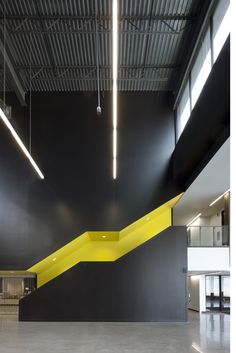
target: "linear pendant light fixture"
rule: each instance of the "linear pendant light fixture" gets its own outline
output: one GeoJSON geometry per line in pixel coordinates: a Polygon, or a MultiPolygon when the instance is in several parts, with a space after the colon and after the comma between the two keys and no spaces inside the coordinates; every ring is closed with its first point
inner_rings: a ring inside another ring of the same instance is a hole
{"type": "Polygon", "coordinates": [[[31,164],[41,179],[44,179],[44,176],[35,162],[31,156],[29,152],[26,148],[22,141],[16,132],[6,116],[3,110],[0,107],[0,117],[6,126],[10,131],[16,142],[21,149],[25,155],[29,160],[31,164]]]}
{"type": "Polygon", "coordinates": [[[213,206],[214,204],[227,194],[230,190],[229,188],[227,191],[226,191],[221,195],[209,204],[209,207],[213,206]]]}
{"type": "Polygon", "coordinates": [[[118,63],[118,4],[117,0],[113,0],[112,15],[112,47],[113,75],[113,90],[112,94],[113,100],[112,114],[113,128],[113,179],[115,180],[117,177],[117,85],[118,63]]]}

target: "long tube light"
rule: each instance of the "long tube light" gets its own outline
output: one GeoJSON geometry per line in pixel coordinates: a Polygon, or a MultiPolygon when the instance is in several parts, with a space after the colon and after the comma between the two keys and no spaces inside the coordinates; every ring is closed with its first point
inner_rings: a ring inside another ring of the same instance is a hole
{"type": "Polygon", "coordinates": [[[113,179],[117,179],[117,84],[118,62],[118,5],[117,0],[113,0],[112,17],[112,24],[113,28],[112,35],[113,45],[112,43],[113,52],[112,56],[113,64],[113,110],[112,112],[113,116],[112,121],[113,119],[113,179]]]}
{"type": "Polygon", "coordinates": [[[31,164],[35,170],[38,174],[41,179],[44,179],[44,176],[35,162],[28,151],[20,138],[9,121],[4,112],[0,107],[0,116],[2,120],[6,126],[10,131],[16,142],[19,146],[25,155],[29,160],[31,164]]]}
{"type": "Polygon", "coordinates": [[[190,221],[186,226],[188,227],[202,215],[202,213],[200,213],[190,221]]]}
{"type": "Polygon", "coordinates": [[[209,208],[210,207],[213,205],[223,197],[231,190],[229,189],[226,191],[221,195],[209,204],[209,208]]]}

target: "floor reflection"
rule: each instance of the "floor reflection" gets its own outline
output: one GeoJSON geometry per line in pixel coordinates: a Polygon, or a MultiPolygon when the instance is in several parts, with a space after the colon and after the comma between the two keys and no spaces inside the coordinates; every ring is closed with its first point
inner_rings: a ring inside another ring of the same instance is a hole
{"type": "Polygon", "coordinates": [[[23,353],[27,352],[36,353],[49,352],[54,353],[103,353],[107,352],[118,353],[205,353],[229,353],[230,331],[230,315],[219,313],[205,313],[200,315],[190,310],[187,323],[177,323],[171,322],[167,323],[155,322],[18,322],[17,316],[9,315],[0,315],[0,353],[23,353]]]}
{"type": "Polygon", "coordinates": [[[229,348],[230,338],[230,315],[218,312],[209,312],[200,314],[189,311],[189,321],[194,323],[195,321],[197,327],[199,325],[199,340],[193,341],[193,349],[197,352],[205,353],[205,352],[217,350],[222,349],[222,352],[226,352],[223,349],[229,348]]]}

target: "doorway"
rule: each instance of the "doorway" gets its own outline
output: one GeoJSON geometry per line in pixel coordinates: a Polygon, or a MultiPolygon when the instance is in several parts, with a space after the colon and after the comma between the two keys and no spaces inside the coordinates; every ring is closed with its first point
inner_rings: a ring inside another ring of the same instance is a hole
{"type": "Polygon", "coordinates": [[[230,314],[230,276],[228,275],[207,275],[206,278],[206,309],[209,311],[218,311],[230,314]]]}

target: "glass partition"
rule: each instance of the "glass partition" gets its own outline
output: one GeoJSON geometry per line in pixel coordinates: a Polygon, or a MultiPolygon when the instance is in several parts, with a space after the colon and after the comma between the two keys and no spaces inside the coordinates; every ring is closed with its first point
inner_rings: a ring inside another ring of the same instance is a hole
{"type": "Polygon", "coordinates": [[[220,289],[219,276],[206,276],[206,309],[211,310],[220,310],[220,289]]]}
{"type": "Polygon", "coordinates": [[[29,294],[36,289],[36,277],[16,277],[10,276],[12,277],[3,276],[5,277],[0,277],[0,315],[16,315],[18,312],[19,300],[25,296],[29,294]]]}
{"type": "Polygon", "coordinates": [[[208,275],[205,277],[206,281],[206,309],[212,311],[219,311],[230,314],[230,276],[228,275],[208,275]]]}
{"type": "Polygon", "coordinates": [[[229,313],[230,311],[230,276],[221,276],[221,288],[222,306],[222,312],[229,313]]]}
{"type": "Polygon", "coordinates": [[[216,247],[229,246],[229,227],[227,226],[191,226],[187,228],[188,238],[188,246],[191,247],[216,247]]]}

